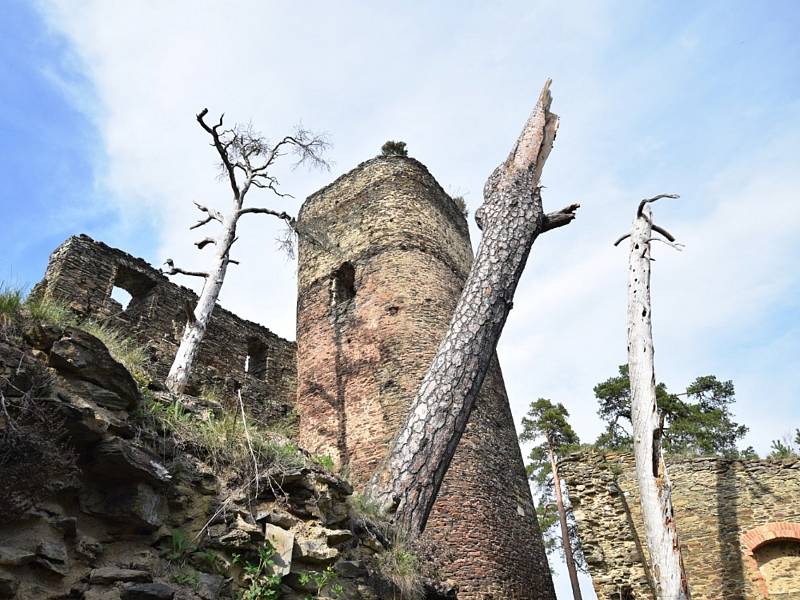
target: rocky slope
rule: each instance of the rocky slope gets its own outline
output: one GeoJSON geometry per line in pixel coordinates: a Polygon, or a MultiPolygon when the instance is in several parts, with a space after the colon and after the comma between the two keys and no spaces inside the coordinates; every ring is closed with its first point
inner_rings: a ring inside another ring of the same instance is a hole
{"type": "Polygon", "coordinates": [[[219,445],[209,435],[221,435],[221,424],[236,424],[235,408],[207,399],[174,396],[144,387],[113,357],[100,339],[80,329],[29,323],[14,334],[0,334],[0,485],[0,598],[37,599],[135,600],[244,598],[248,600],[279,598],[455,598],[452,588],[419,579],[417,559],[410,553],[392,546],[390,529],[352,508],[350,485],[280,436],[251,441],[237,428],[238,462],[231,459],[229,430],[219,445]],[[188,436],[175,434],[181,426],[188,436]]]}

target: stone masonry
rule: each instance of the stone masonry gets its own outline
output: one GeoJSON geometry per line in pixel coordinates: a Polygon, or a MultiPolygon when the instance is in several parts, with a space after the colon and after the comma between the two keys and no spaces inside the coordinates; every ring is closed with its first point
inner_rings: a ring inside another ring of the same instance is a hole
{"type": "MultiPolygon", "coordinates": [[[[362,164],[307,199],[299,213],[300,241],[298,284],[298,406],[301,444],[313,453],[328,454],[347,471],[355,485],[363,484],[384,458],[450,320],[473,258],[465,216],[420,162],[406,157],[378,157],[362,164]]],[[[443,484],[425,533],[450,557],[445,573],[459,584],[459,599],[549,599],[555,596],[500,368],[495,357],[464,435],[443,484]]]]}
{"type": "MultiPolygon", "coordinates": [[[[146,349],[149,361],[146,366],[155,381],[165,381],[185,325],[187,306],[193,309],[198,298],[192,290],[170,282],[167,277],[143,260],[83,235],[69,238],[52,253],[44,279],[32,291],[33,296],[42,295],[64,301],[80,317],[103,321],[131,336],[146,349]],[[126,290],[132,297],[125,309],[110,296],[115,286],[126,290]]],[[[218,306],[211,317],[186,393],[197,394],[205,387],[219,388],[229,400],[239,388],[252,417],[265,422],[284,417],[293,410],[296,392],[296,345],[279,337],[261,325],[243,319],[218,306]]]]}
{"type": "MultiPolygon", "coordinates": [[[[668,469],[673,488],[673,502],[679,538],[692,598],[696,600],[723,600],[778,598],[785,600],[800,598],[800,460],[736,460],[708,457],[669,460],[668,469]]],[[[579,534],[598,598],[608,600],[653,598],[644,565],[648,559],[632,456],[625,454],[603,454],[592,452],[573,455],[562,462],[561,467],[578,524],[579,534]]]]}

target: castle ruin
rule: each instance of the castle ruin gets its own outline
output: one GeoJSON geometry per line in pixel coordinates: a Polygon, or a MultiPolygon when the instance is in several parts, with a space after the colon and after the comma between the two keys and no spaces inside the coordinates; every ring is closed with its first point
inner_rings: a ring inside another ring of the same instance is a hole
{"type": "MultiPolygon", "coordinates": [[[[213,314],[186,392],[197,393],[209,385],[231,392],[241,391],[250,415],[265,423],[298,412],[300,443],[311,452],[330,455],[358,487],[382,460],[448,324],[473,258],[465,216],[422,164],[413,159],[395,156],[370,159],[308,198],[301,209],[298,226],[309,233],[300,237],[297,345],[218,306],[213,314]]],[[[499,364],[496,355],[438,498],[424,534],[452,557],[443,573],[459,584],[459,599],[555,599],[555,595],[499,364]]],[[[147,350],[152,377],[164,381],[178,345],[188,309],[198,301],[193,291],[175,284],[144,261],[83,235],[70,238],[53,252],[44,278],[31,293],[65,301],[78,315],[117,324],[147,350]],[[114,286],[127,290],[132,298],[125,308],[111,297],[114,286]]]]}

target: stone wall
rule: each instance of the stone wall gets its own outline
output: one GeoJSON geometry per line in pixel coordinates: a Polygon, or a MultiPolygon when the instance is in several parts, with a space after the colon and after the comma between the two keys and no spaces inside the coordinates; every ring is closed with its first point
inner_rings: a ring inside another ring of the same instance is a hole
{"type": "MultiPolygon", "coordinates": [[[[420,162],[404,157],[380,157],[364,163],[310,197],[299,212],[300,239],[298,297],[298,411],[300,415],[300,441],[310,452],[327,454],[346,469],[355,485],[363,483],[384,457],[446,329],[471,264],[472,252],[465,216],[420,162]]],[[[435,505],[425,534],[452,556],[445,573],[460,585],[459,598],[545,599],[555,597],[499,364],[495,358],[435,505]]]]}
{"type": "MultiPolygon", "coordinates": [[[[186,306],[195,307],[198,298],[192,290],[173,283],[146,262],[84,235],[70,237],[51,254],[44,280],[35,287],[31,294],[55,298],[66,303],[81,317],[104,321],[132,336],[146,349],[149,361],[146,367],[155,380],[164,381],[174,358],[185,324],[186,306]],[[131,300],[124,309],[111,295],[115,285],[131,294],[131,300]]],[[[255,418],[266,422],[286,416],[293,409],[296,392],[296,345],[279,337],[261,325],[243,319],[217,305],[212,316],[187,388],[187,393],[198,394],[207,386],[221,388],[231,398],[236,389],[241,388],[244,400],[255,418]]]]}
{"type": "MultiPolygon", "coordinates": [[[[778,461],[760,460],[748,461],[712,458],[668,460],[668,469],[673,488],[673,505],[688,580],[693,599],[723,599],[800,598],[800,460],[778,461]]],[[[653,598],[643,561],[648,560],[632,455],[583,453],[568,457],[561,466],[578,524],[581,541],[599,599],[653,598]]]]}

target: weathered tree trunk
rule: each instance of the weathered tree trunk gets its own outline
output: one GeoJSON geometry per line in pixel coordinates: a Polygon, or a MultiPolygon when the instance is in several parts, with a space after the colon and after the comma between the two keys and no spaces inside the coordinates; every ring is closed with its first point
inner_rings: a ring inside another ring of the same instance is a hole
{"type": "Polygon", "coordinates": [[[552,471],[556,497],[556,503],[558,511],[562,537],[562,544],[564,552],[565,561],[567,566],[574,600],[582,600],[582,598],[569,534],[567,517],[562,495],[560,478],[558,474],[558,466],[548,439],[548,452],[552,471]]]}
{"type": "Polygon", "coordinates": [[[636,474],[645,529],[645,536],[650,555],[653,579],[659,600],[681,600],[691,598],[684,572],[671,501],[671,488],[660,444],[661,427],[656,399],[650,300],[650,245],[653,229],[651,211],[644,200],[640,205],[631,233],[628,290],[628,360],[631,396],[631,407],[636,474]]]}
{"type": "Polygon", "coordinates": [[[229,262],[228,251],[235,238],[238,216],[234,216],[224,219],[222,232],[219,240],[215,242],[216,251],[197,304],[191,316],[187,315],[187,320],[179,347],[165,383],[168,388],[175,393],[182,393],[187,385],[191,370],[212,314],[217,302],[223,284],[229,262]]]}
{"type": "Polygon", "coordinates": [[[367,493],[388,512],[393,512],[396,523],[409,534],[416,535],[423,531],[440,486],[465,427],[512,304],[514,293],[533,243],[540,233],[569,223],[574,217],[575,204],[549,216],[543,213],[540,195],[539,179],[546,159],[552,147],[558,124],[558,117],[550,112],[551,97],[548,80],[514,148],[507,159],[489,177],[484,190],[485,201],[475,214],[483,235],[468,277],[446,333],[410,407],[407,419],[396,439],[384,465],[371,480],[367,493]]]}

